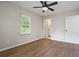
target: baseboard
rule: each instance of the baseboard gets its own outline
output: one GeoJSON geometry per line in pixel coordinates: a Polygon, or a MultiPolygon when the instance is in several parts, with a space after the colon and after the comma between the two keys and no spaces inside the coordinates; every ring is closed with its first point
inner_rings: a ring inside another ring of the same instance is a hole
{"type": "Polygon", "coordinates": [[[37,38],[39,39],[35,39],[30,41],[25,42],[12,46],[6,48],[0,49],[0,52],[13,48],[17,47],[21,45],[29,43],[36,40],[43,39],[41,38],[37,38]]]}
{"type": "MultiPolygon", "coordinates": [[[[62,40],[58,39],[60,40],[55,39],[53,40],[57,41],[68,43],[75,44],[79,44],[79,43],[67,41],[64,41],[64,39],[62,40]]],[[[52,40],[54,39],[50,39],[52,40]]]]}
{"type": "MultiPolygon", "coordinates": [[[[35,40],[38,40],[43,38],[38,38],[38,39],[35,39],[30,41],[25,42],[13,46],[10,46],[11,47],[3,48],[3,49],[0,49],[0,52],[10,49],[12,48],[18,47],[18,46],[25,44],[35,41],[35,40]]],[[[60,42],[72,43],[72,42],[67,42],[62,40],[56,40],[56,41],[60,41],[60,42]]],[[[73,43],[73,44],[78,44],[78,43],[73,43]]],[[[53,40],[53,39],[50,39],[50,40],[53,40]]],[[[48,39],[48,38],[47,38],[48,39]]],[[[54,39],[55,40],[55,39],[54,39]]]]}

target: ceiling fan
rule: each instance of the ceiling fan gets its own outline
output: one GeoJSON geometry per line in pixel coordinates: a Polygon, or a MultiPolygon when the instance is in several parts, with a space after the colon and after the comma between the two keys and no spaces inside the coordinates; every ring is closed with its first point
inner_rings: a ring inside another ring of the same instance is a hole
{"type": "Polygon", "coordinates": [[[55,10],[49,7],[57,4],[58,4],[58,2],[54,2],[49,4],[48,5],[46,1],[41,1],[39,2],[43,5],[42,6],[32,7],[35,8],[42,8],[44,13],[47,9],[53,11],[55,10]]]}

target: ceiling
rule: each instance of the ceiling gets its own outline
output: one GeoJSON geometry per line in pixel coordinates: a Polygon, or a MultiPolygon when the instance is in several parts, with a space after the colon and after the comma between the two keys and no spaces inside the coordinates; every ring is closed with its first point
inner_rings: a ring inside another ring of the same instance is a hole
{"type": "MultiPolygon", "coordinates": [[[[44,16],[54,14],[63,12],[68,11],[74,9],[78,9],[79,7],[79,1],[58,1],[58,4],[50,7],[56,10],[54,11],[47,10],[45,13],[42,13],[42,9],[40,8],[34,8],[32,7],[40,6],[42,4],[38,1],[10,1],[10,3],[12,3],[21,7],[28,10],[38,14],[42,16],[44,16]]],[[[53,2],[55,1],[47,1],[48,5],[49,4],[53,2]]]]}

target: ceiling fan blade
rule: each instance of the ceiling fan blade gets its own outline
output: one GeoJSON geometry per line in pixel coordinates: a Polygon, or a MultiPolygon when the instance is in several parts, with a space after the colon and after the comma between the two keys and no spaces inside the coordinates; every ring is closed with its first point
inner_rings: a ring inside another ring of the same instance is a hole
{"type": "Polygon", "coordinates": [[[50,6],[58,4],[58,2],[55,2],[53,3],[47,5],[50,6]]]}
{"type": "Polygon", "coordinates": [[[44,2],[45,6],[47,6],[47,2],[45,0],[44,2]]]}
{"type": "Polygon", "coordinates": [[[39,2],[43,5],[41,6],[44,6],[44,2],[42,1],[39,2]]]}
{"type": "Polygon", "coordinates": [[[54,9],[50,8],[48,8],[49,10],[54,11],[54,9]]]}
{"type": "Polygon", "coordinates": [[[35,8],[42,8],[42,6],[37,6],[39,7],[32,7],[35,8]]]}

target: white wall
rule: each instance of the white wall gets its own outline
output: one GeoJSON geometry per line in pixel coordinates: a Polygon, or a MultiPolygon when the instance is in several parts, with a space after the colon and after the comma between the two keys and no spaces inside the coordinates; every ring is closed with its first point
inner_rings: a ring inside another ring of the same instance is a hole
{"type": "Polygon", "coordinates": [[[75,15],[79,15],[79,9],[74,9],[76,10],[72,10],[61,13],[57,14],[53,14],[45,17],[43,18],[44,20],[48,18],[51,18],[51,28],[52,40],[56,40],[60,41],[69,42],[65,40],[65,17],[75,15]]]}
{"type": "Polygon", "coordinates": [[[8,2],[0,2],[0,50],[4,50],[9,48],[14,47],[21,44],[30,42],[38,39],[42,38],[42,20],[41,16],[38,15],[33,13],[34,12],[31,12],[19,7],[8,2]],[[31,17],[31,23],[32,33],[28,35],[21,35],[20,32],[20,18],[21,14],[23,14],[31,17]]]}

